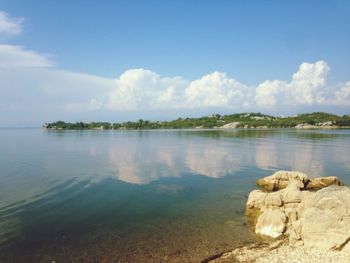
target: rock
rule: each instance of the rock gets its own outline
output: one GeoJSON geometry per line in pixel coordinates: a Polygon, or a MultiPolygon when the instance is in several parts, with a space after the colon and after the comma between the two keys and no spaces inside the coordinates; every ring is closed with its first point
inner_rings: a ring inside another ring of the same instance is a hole
{"type": "Polygon", "coordinates": [[[288,219],[288,223],[292,224],[293,223],[298,220],[298,214],[295,208],[288,207],[290,208],[285,208],[284,212],[288,219]]]}
{"type": "Polygon", "coordinates": [[[350,225],[350,219],[343,220],[334,213],[329,210],[325,210],[313,207],[311,207],[304,213],[301,219],[301,236],[305,247],[324,249],[329,250],[334,249],[338,249],[345,245],[349,239],[350,235],[349,229],[350,225]]]}
{"type": "Polygon", "coordinates": [[[254,190],[249,194],[248,199],[246,206],[247,207],[246,212],[246,216],[248,225],[254,228],[257,222],[258,217],[262,214],[261,210],[265,205],[265,200],[267,195],[268,194],[260,190],[254,190]]]}
{"type": "Polygon", "coordinates": [[[302,226],[301,221],[295,221],[297,222],[293,222],[291,226],[289,227],[288,231],[289,237],[289,241],[290,245],[294,246],[298,246],[303,245],[302,237],[301,234],[302,230],[302,226]]]}
{"type": "Polygon", "coordinates": [[[296,181],[297,180],[292,179],[286,188],[283,194],[283,202],[286,203],[299,203],[302,201],[303,197],[300,190],[300,182],[296,181]]]}
{"type": "Polygon", "coordinates": [[[273,174],[273,175],[262,178],[257,180],[257,186],[267,191],[274,191],[286,188],[286,187],[292,179],[293,180],[297,181],[300,188],[304,188],[305,183],[309,181],[307,175],[301,172],[293,171],[278,171],[273,174]]]}
{"type": "Polygon", "coordinates": [[[266,235],[274,238],[278,237],[284,232],[285,228],[285,224],[287,220],[287,218],[284,213],[279,210],[267,210],[259,216],[255,229],[255,233],[266,235]]]}
{"type": "Polygon", "coordinates": [[[299,124],[294,127],[297,129],[312,129],[317,128],[317,126],[309,124],[310,123],[302,123],[304,124],[299,124]]]}
{"type": "Polygon", "coordinates": [[[247,208],[258,208],[260,209],[263,205],[264,207],[266,196],[267,198],[267,193],[264,192],[260,190],[254,190],[249,194],[248,199],[246,204],[247,208]]]}
{"type": "Polygon", "coordinates": [[[280,207],[284,204],[283,203],[280,192],[269,193],[269,194],[260,190],[254,190],[249,194],[248,199],[246,206],[246,216],[248,220],[248,224],[254,227],[255,227],[258,218],[263,212],[269,208],[276,208],[280,207]]]}
{"type": "Polygon", "coordinates": [[[289,236],[289,244],[293,246],[303,246],[307,248],[326,250],[333,250],[350,249],[350,188],[343,186],[342,182],[338,178],[334,176],[309,179],[305,174],[298,172],[279,171],[272,175],[258,180],[258,185],[271,191],[278,190],[273,192],[265,192],[261,190],[255,190],[250,193],[247,203],[247,215],[255,218],[251,221],[255,226],[255,232],[264,235],[272,237],[278,237],[284,234],[289,236]],[[312,191],[305,190],[310,188],[312,191]]]}
{"type": "Polygon", "coordinates": [[[348,253],[349,255],[350,253],[350,242],[349,242],[343,247],[344,248],[340,251],[348,253]]]}
{"type": "Polygon", "coordinates": [[[325,122],[315,124],[318,126],[332,126],[333,124],[333,122],[331,121],[327,121],[325,122]]]}
{"type": "Polygon", "coordinates": [[[282,206],[283,202],[282,203],[281,193],[279,192],[273,192],[275,193],[267,194],[265,201],[262,208],[277,207],[278,207],[282,206]]]}
{"type": "Polygon", "coordinates": [[[321,177],[314,178],[310,178],[305,174],[301,172],[293,171],[280,171],[276,172],[272,175],[257,180],[258,187],[262,189],[270,192],[279,190],[285,188],[289,184],[291,180],[296,180],[300,190],[304,188],[308,190],[318,190],[331,185],[338,185],[340,186],[344,184],[335,176],[321,177]]]}
{"type": "Polygon", "coordinates": [[[307,183],[306,188],[308,190],[318,190],[331,185],[336,185],[341,186],[344,184],[335,176],[327,176],[329,177],[325,177],[311,178],[309,182],[307,183]]]}
{"type": "Polygon", "coordinates": [[[298,211],[302,216],[307,209],[313,207],[325,210],[330,210],[335,213],[342,217],[350,216],[350,189],[345,186],[330,186],[320,190],[316,192],[309,192],[309,194],[305,196],[299,206],[298,211]]]}
{"type": "Polygon", "coordinates": [[[240,122],[230,122],[232,123],[228,123],[218,128],[229,129],[238,128],[240,124],[240,122]]]}
{"type": "Polygon", "coordinates": [[[301,229],[301,235],[305,246],[324,249],[341,249],[350,239],[350,188],[343,186],[330,186],[305,197],[300,206],[299,210],[301,229]]]}

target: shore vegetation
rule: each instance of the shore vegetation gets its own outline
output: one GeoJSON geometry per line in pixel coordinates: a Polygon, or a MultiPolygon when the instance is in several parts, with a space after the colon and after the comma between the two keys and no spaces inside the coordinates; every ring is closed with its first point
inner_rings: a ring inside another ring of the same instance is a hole
{"type": "Polygon", "coordinates": [[[314,112],[310,113],[298,114],[294,116],[285,117],[281,116],[273,116],[260,113],[239,113],[226,115],[214,114],[207,116],[196,118],[180,118],[170,121],[152,121],[140,119],[136,121],[118,122],[114,123],[106,122],[73,122],[75,123],[60,121],[49,123],[45,123],[44,128],[51,129],[64,130],[109,129],[189,129],[198,128],[207,129],[224,127],[231,123],[234,123],[236,128],[350,128],[350,115],[341,115],[343,116],[322,112],[314,112]]]}

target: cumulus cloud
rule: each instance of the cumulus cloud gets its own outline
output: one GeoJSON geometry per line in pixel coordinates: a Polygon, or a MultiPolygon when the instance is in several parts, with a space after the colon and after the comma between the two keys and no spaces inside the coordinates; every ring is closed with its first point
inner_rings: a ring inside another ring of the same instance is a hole
{"type": "Polygon", "coordinates": [[[184,108],[226,107],[239,107],[247,105],[250,92],[248,87],[227,76],[226,73],[216,72],[206,75],[199,79],[191,81],[178,77],[162,77],[153,71],[142,69],[131,69],[122,74],[116,81],[115,89],[108,95],[106,107],[111,110],[129,110],[148,109],[171,108],[175,109],[184,108]]]}
{"type": "Polygon", "coordinates": [[[22,30],[22,24],[24,20],[23,18],[12,18],[5,12],[0,10],[0,38],[2,37],[6,37],[20,34],[22,30]]]}
{"type": "Polygon", "coordinates": [[[349,83],[340,89],[327,83],[327,77],[330,69],[325,61],[318,61],[314,63],[302,63],[297,71],[291,77],[291,81],[277,80],[266,80],[262,82],[255,87],[250,87],[232,78],[228,77],[226,73],[222,72],[213,72],[195,80],[186,80],[180,77],[168,78],[170,77],[163,77],[152,71],[143,69],[132,69],[127,71],[117,78],[115,87],[111,93],[107,95],[107,106],[109,110],[123,111],[126,110],[144,110],[164,108],[168,109],[222,108],[227,108],[233,110],[263,110],[267,108],[272,109],[280,107],[307,106],[320,105],[345,105],[348,103],[349,83]]]}
{"type": "Polygon", "coordinates": [[[256,90],[255,101],[259,106],[268,107],[272,107],[278,105],[306,105],[321,104],[326,102],[325,92],[327,75],[329,71],[329,67],[325,61],[318,61],[315,63],[302,63],[299,68],[299,69],[293,76],[291,82],[287,82],[280,80],[267,80],[257,86],[256,90]]]}
{"type": "Polygon", "coordinates": [[[185,91],[185,97],[190,107],[210,107],[237,106],[241,106],[242,103],[247,102],[246,94],[247,95],[248,88],[234,79],[227,77],[226,73],[217,72],[213,72],[213,73],[206,75],[201,78],[197,80],[192,81],[185,91]]]}
{"type": "Polygon", "coordinates": [[[338,90],[335,93],[335,104],[346,105],[350,105],[350,81],[347,82],[347,83],[338,90]]]}
{"type": "Polygon", "coordinates": [[[162,77],[152,71],[140,68],[142,69],[131,69],[126,71],[117,79],[115,88],[112,92],[108,94],[107,104],[106,105],[108,109],[115,110],[131,110],[155,108],[163,106],[170,106],[177,107],[179,102],[177,94],[186,84],[188,82],[179,77],[175,77],[171,78],[167,77],[162,77]]]}
{"type": "Polygon", "coordinates": [[[267,80],[257,86],[256,90],[255,101],[259,106],[272,107],[276,105],[279,99],[283,96],[286,91],[287,83],[283,81],[278,80],[270,81],[272,80],[267,80]]]}

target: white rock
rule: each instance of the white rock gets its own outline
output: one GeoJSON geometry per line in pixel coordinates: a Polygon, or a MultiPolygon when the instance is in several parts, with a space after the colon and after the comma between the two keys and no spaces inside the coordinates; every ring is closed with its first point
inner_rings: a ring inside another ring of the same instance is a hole
{"type": "Polygon", "coordinates": [[[282,206],[283,202],[281,197],[283,189],[282,191],[274,192],[270,193],[266,195],[265,201],[262,208],[264,210],[265,208],[274,207],[278,207],[282,206]]]}
{"type": "Polygon", "coordinates": [[[338,249],[345,245],[350,238],[350,190],[348,187],[340,186],[330,186],[311,194],[304,198],[300,205],[299,212],[301,228],[301,235],[305,246],[310,247],[324,249],[338,249]]]}
{"type": "Polygon", "coordinates": [[[255,233],[261,234],[275,238],[279,236],[284,232],[285,228],[285,224],[287,219],[285,215],[282,211],[278,209],[279,210],[268,210],[264,211],[262,215],[259,216],[255,229],[255,233]]]}
{"type": "Polygon", "coordinates": [[[302,201],[303,197],[300,190],[300,182],[293,179],[292,179],[286,188],[283,194],[283,202],[286,203],[299,203],[302,201]]]}
{"type": "Polygon", "coordinates": [[[302,245],[306,248],[322,250],[339,250],[343,249],[350,250],[350,188],[343,186],[338,186],[342,184],[337,177],[322,177],[310,180],[304,173],[295,172],[279,171],[272,175],[258,180],[258,184],[265,186],[272,190],[284,188],[284,189],[268,193],[258,190],[252,191],[248,199],[247,206],[247,210],[252,209],[247,215],[255,216],[254,220],[252,220],[255,225],[255,232],[275,238],[283,234],[289,235],[289,243],[294,246],[302,245]],[[304,190],[308,183],[313,183],[312,189],[317,189],[318,185],[322,185],[334,184],[315,192],[304,190]],[[255,209],[261,209],[257,213],[255,209]]]}
{"type": "Polygon", "coordinates": [[[228,123],[218,128],[228,129],[230,129],[237,128],[240,124],[240,122],[230,122],[232,123],[228,123]]]}
{"type": "Polygon", "coordinates": [[[257,208],[261,209],[264,206],[267,193],[264,192],[260,190],[254,190],[249,194],[248,198],[247,205],[246,203],[247,208],[257,208]]]}
{"type": "Polygon", "coordinates": [[[301,219],[301,234],[305,247],[324,249],[329,250],[333,249],[337,249],[341,247],[347,242],[350,237],[349,228],[350,224],[350,220],[341,220],[336,214],[329,210],[324,210],[317,208],[312,207],[308,209],[303,215],[301,219]]]}
{"type": "Polygon", "coordinates": [[[289,183],[293,180],[297,181],[299,188],[304,188],[305,183],[309,180],[306,174],[302,173],[303,172],[291,171],[285,171],[281,170],[274,173],[273,175],[262,178],[257,180],[257,185],[267,190],[272,191],[280,190],[281,189],[286,188],[289,183]]]}

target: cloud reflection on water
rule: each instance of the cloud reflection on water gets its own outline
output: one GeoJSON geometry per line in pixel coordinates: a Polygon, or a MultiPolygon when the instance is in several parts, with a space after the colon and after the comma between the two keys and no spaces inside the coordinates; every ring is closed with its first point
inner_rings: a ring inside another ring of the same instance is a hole
{"type": "MultiPolygon", "coordinates": [[[[174,136],[174,138],[163,138],[149,132],[148,136],[141,144],[138,138],[134,138],[126,144],[110,145],[108,149],[109,160],[117,178],[125,182],[135,184],[146,184],[164,177],[178,177],[190,173],[196,174],[213,178],[219,178],[233,174],[245,167],[255,167],[259,169],[268,170],[286,169],[299,170],[314,176],[327,174],[327,167],[325,167],[325,160],[338,154],[344,148],[338,147],[330,147],[336,137],[322,136],[316,135],[316,141],[309,135],[300,134],[302,137],[294,137],[289,134],[285,138],[278,132],[271,132],[263,131],[261,138],[252,136],[248,131],[246,139],[240,131],[238,135],[236,131],[214,134],[210,136],[203,131],[188,133],[189,137],[174,136]]],[[[347,160],[343,160],[342,166],[346,166],[347,160]]]]}
{"type": "Polygon", "coordinates": [[[44,192],[54,185],[65,182],[73,178],[78,181],[89,180],[90,184],[94,184],[106,178],[111,177],[132,184],[143,185],[164,178],[186,177],[189,173],[210,178],[220,178],[237,174],[246,168],[265,170],[267,174],[279,169],[288,169],[299,170],[312,176],[327,175],[336,175],[350,181],[349,166],[349,151],[350,135],[349,131],[314,131],[274,130],[267,129],[263,130],[252,130],[164,131],[60,131],[16,130],[2,131],[0,155],[5,158],[0,159],[2,171],[0,175],[0,184],[3,188],[0,192],[0,207],[22,200],[30,200],[36,195],[44,192]]]}

